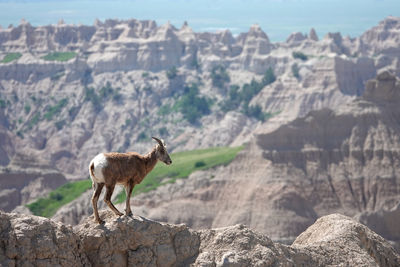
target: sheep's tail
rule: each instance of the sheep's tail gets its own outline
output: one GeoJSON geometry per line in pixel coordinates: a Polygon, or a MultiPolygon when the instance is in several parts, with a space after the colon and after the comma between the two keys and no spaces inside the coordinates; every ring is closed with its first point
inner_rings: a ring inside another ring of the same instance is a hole
{"type": "Polygon", "coordinates": [[[95,190],[96,184],[94,180],[95,177],[94,172],[94,162],[92,162],[89,167],[89,170],[92,182],[92,186],[93,190],[95,190]]]}

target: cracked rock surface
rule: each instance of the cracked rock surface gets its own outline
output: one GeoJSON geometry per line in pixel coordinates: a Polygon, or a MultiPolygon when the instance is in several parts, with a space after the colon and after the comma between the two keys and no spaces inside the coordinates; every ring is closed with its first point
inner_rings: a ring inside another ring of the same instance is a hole
{"type": "Polygon", "coordinates": [[[238,225],[215,229],[195,231],[182,224],[176,225],[161,223],[137,216],[130,217],[126,216],[117,217],[111,211],[102,210],[99,215],[105,220],[105,224],[99,225],[93,222],[93,217],[89,217],[73,228],[42,217],[9,213],[0,213],[0,266],[176,266],[373,266],[400,266],[400,257],[386,240],[361,224],[346,216],[335,214],[322,217],[297,238],[291,246],[273,242],[270,238],[243,225],[238,225]]]}

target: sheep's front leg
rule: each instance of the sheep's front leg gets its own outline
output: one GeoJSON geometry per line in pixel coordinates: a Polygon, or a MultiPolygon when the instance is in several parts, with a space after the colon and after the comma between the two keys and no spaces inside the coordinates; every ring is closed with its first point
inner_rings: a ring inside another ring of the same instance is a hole
{"type": "Polygon", "coordinates": [[[131,216],[132,214],[131,208],[130,205],[130,198],[132,193],[133,187],[134,189],[134,184],[132,180],[131,180],[125,185],[126,199],[126,204],[125,211],[127,216],[131,216]]]}
{"type": "Polygon", "coordinates": [[[104,185],[103,183],[97,184],[99,183],[94,183],[94,191],[92,197],[92,204],[94,212],[95,222],[101,224],[105,222],[101,220],[99,216],[97,205],[99,197],[101,193],[102,189],[104,185]]]}
{"type": "Polygon", "coordinates": [[[122,213],[118,211],[111,201],[111,197],[113,193],[115,187],[115,183],[114,185],[106,185],[106,192],[104,200],[105,202],[109,207],[116,215],[120,216],[124,215],[122,213]]]}

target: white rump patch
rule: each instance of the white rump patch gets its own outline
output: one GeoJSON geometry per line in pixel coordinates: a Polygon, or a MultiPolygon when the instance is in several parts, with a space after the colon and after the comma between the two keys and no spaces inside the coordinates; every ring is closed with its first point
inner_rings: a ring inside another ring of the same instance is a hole
{"type": "Polygon", "coordinates": [[[97,183],[105,183],[105,181],[104,176],[102,171],[108,164],[107,159],[103,153],[100,153],[92,160],[90,165],[90,167],[93,162],[94,164],[94,168],[93,172],[95,177],[92,177],[93,181],[97,183]]]}

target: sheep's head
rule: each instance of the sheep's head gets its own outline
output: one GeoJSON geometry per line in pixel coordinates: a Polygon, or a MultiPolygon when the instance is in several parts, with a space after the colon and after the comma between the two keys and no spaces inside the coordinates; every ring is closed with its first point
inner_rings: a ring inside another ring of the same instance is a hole
{"type": "Polygon", "coordinates": [[[159,144],[156,147],[156,155],[157,159],[163,162],[168,165],[169,165],[173,162],[172,161],[169,155],[164,142],[161,138],[161,140],[155,137],[151,137],[159,144]]]}

